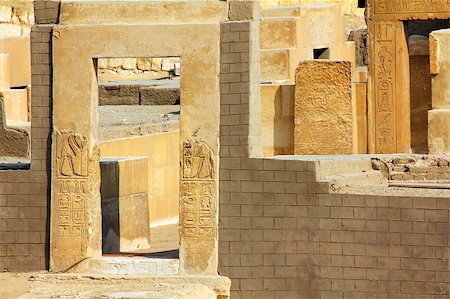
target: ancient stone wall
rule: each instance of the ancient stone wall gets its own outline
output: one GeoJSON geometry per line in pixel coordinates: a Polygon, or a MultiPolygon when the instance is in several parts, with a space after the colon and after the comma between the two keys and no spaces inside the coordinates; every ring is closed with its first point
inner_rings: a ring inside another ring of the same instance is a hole
{"type": "MultiPolygon", "coordinates": [[[[445,298],[448,294],[448,244],[449,198],[329,194],[327,185],[316,181],[315,163],[306,161],[247,158],[244,152],[236,151],[246,147],[247,125],[251,108],[247,106],[245,77],[246,71],[240,71],[244,78],[239,84],[239,79],[221,86],[221,132],[219,242],[219,273],[232,279],[232,298],[377,298],[445,298]]],[[[221,79],[229,77],[230,62],[224,59],[224,50],[231,46],[230,35],[245,40],[248,33],[245,22],[226,24],[222,34],[221,79]]],[[[251,48],[243,45],[238,56],[247,56],[251,48]]],[[[251,68],[251,64],[244,64],[246,70],[251,68]]]]}
{"type": "Polygon", "coordinates": [[[43,270],[48,268],[48,214],[50,162],[50,125],[52,78],[51,55],[51,35],[52,25],[48,26],[36,26],[32,28],[31,37],[33,45],[31,52],[32,62],[32,82],[33,88],[31,133],[33,137],[31,141],[31,164],[28,169],[20,170],[0,170],[0,270],[17,271],[43,270]]]}

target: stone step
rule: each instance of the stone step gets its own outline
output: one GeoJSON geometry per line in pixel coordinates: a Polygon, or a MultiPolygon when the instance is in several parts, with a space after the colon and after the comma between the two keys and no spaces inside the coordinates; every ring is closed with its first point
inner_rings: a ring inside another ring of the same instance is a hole
{"type": "Polygon", "coordinates": [[[111,275],[174,275],[178,274],[179,260],[174,258],[159,258],[137,257],[101,257],[97,258],[88,258],[67,271],[67,273],[82,273],[111,275]]]}
{"type": "Polygon", "coordinates": [[[337,175],[333,175],[324,177],[323,180],[329,182],[330,190],[335,191],[343,188],[355,186],[380,186],[384,185],[387,186],[387,181],[382,175],[379,171],[373,170],[369,170],[365,171],[350,173],[345,173],[337,175]]]}

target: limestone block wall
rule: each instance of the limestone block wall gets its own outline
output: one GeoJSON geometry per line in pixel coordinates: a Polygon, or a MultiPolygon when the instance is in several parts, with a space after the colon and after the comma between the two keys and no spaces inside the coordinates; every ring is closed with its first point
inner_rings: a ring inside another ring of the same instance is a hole
{"type": "Polygon", "coordinates": [[[181,59],[178,57],[167,57],[163,58],[159,57],[160,58],[106,58],[98,59],[98,82],[104,82],[122,80],[148,80],[167,77],[177,77],[181,75],[181,59]]]}
{"type": "Polygon", "coordinates": [[[0,271],[20,271],[45,270],[48,266],[48,213],[49,201],[50,151],[49,144],[50,140],[51,110],[51,88],[52,68],[50,63],[51,51],[51,25],[45,26],[33,26],[31,34],[33,45],[31,50],[32,64],[32,84],[34,88],[32,102],[33,108],[32,112],[31,133],[32,137],[31,144],[31,165],[21,165],[29,169],[17,170],[0,170],[0,271]]]}
{"type": "Polygon", "coordinates": [[[7,36],[11,37],[24,36],[29,36],[30,34],[31,25],[34,24],[34,17],[33,0],[13,1],[15,0],[5,0],[0,3],[0,36],[7,36]]]}
{"type": "MultiPolygon", "coordinates": [[[[249,87],[245,80],[246,72],[240,71],[243,79],[224,84],[221,88],[221,129],[219,251],[219,273],[232,279],[232,298],[446,298],[449,294],[448,284],[450,275],[448,267],[449,251],[448,243],[450,198],[328,194],[328,188],[316,181],[314,162],[305,161],[249,158],[243,153],[235,150],[247,146],[248,120],[253,112],[247,104],[246,91],[249,87]]],[[[222,46],[221,79],[230,76],[229,62],[224,59],[225,50],[231,45],[227,38],[238,34],[243,41],[248,31],[248,23],[239,22],[222,25],[228,29],[222,32],[222,46]]],[[[251,55],[249,44],[242,44],[239,56],[251,55]]],[[[244,70],[251,69],[251,64],[244,64],[244,70]]]]}

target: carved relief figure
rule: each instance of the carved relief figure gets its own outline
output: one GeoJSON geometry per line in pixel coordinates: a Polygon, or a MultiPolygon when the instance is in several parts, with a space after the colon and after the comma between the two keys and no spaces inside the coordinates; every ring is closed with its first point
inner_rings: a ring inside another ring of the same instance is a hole
{"type": "Polygon", "coordinates": [[[197,142],[185,142],[183,145],[183,178],[208,179],[213,179],[213,163],[210,151],[207,145],[197,142]]]}
{"type": "Polygon", "coordinates": [[[58,174],[64,176],[70,177],[75,176],[83,177],[87,176],[87,165],[88,161],[87,156],[87,140],[86,136],[83,136],[69,132],[58,132],[58,174]]]}

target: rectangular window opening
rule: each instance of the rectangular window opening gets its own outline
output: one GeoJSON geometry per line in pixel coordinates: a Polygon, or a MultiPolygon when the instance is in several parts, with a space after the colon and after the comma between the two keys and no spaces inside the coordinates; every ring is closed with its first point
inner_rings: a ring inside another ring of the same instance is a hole
{"type": "Polygon", "coordinates": [[[330,57],[330,55],[329,48],[320,48],[318,49],[314,49],[313,51],[313,55],[314,59],[329,59],[330,57]]]}

